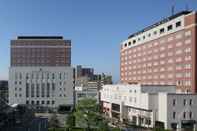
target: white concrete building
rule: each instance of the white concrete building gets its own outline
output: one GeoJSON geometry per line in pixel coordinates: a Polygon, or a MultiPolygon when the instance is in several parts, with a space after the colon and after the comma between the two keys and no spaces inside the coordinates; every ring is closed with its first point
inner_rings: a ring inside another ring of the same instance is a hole
{"type": "Polygon", "coordinates": [[[118,84],[116,85],[104,85],[101,91],[101,100],[103,107],[103,111],[110,117],[119,119],[121,121],[126,121],[130,123],[147,127],[153,127],[159,124],[163,125],[166,129],[177,128],[182,128],[188,126],[197,120],[197,95],[191,94],[184,94],[176,93],[176,86],[164,86],[166,85],[161,86],[159,85],[157,86],[133,84],[118,84]]]}
{"type": "Polygon", "coordinates": [[[48,107],[57,107],[60,105],[73,105],[73,76],[72,78],[73,71],[71,67],[12,67],[10,68],[9,77],[9,103],[12,104],[18,103],[19,104],[25,104],[38,105],[48,107]]]}

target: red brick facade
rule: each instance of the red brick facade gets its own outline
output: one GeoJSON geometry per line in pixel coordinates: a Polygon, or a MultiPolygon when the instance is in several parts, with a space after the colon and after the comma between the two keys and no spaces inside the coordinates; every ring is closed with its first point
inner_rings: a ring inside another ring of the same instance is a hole
{"type": "Polygon", "coordinates": [[[197,13],[192,12],[184,16],[184,28],[175,32],[164,35],[160,37],[129,48],[127,47],[129,43],[124,43],[121,45],[120,58],[121,63],[120,68],[120,72],[121,82],[127,82],[125,83],[133,82],[145,84],[158,85],[158,84],[165,85],[177,85],[177,87],[183,91],[197,92],[197,86],[196,88],[197,82],[196,77],[197,73],[196,66],[196,60],[197,56],[196,52],[197,36],[197,13]]]}
{"type": "Polygon", "coordinates": [[[22,39],[12,40],[11,43],[11,66],[70,66],[71,64],[71,42],[70,40],[66,40],[54,38],[55,39],[49,38],[44,39],[44,37],[40,39],[39,37],[38,39],[31,37],[33,38],[22,39]]]}

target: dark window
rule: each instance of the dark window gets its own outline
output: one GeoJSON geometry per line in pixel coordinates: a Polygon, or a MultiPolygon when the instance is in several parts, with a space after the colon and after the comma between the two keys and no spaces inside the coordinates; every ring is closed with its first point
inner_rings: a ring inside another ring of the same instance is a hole
{"type": "Polygon", "coordinates": [[[41,90],[42,97],[45,97],[45,85],[46,84],[42,83],[41,90]]]}
{"type": "Polygon", "coordinates": [[[29,104],[29,101],[27,99],[26,104],[29,104]]]}
{"type": "Polygon", "coordinates": [[[158,34],[157,33],[157,31],[154,31],[154,35],[158,34]]]}
{"type": "Polygon", "coordinates": [[[32,84],[31,87],[31,97],[34,97],[34,84],[32,84]]]}
{"type": "Polygon", "coordinates": [[[164,33],[164,28],[163,28],[161,29],[160,30],[160,34],[164,33]]]}
{"type": "Polygon", "coordinates": [[[26,97],[29,97],[29,83],[27,83],[26,86],[26,97]]]}
{"type": "Polygon", "coordinates": [[[189,114],[190,120],[192,117],[192,112],[190,110],[189,114]]]}
{"type": "Polygon", "coordinates": [[[50,85],[51,84],[47,83],[47,97],[51,96],[50,95],[50,85]]]}
{"type": "Polygon", "coordinates": [[[176,117],[176,112],[173,112],[173,119],[177,118],[176,117]]]}
{"type": "Polygon", "coordinates": [[[133,44],[137,43],[136,42],[136,40],[133,40],[133,44]]]}
{"type": "Polygon", "coordinates": [[[36,90],[36,94],[38,98],[40,95],[40,87],[38,83],[37,85],[36,90]]]}
{"type": "Polygon", "coordinates": [[[127,43],[125,43],[124,46],[127,47],[127,43]]]}
{"type": "Polygon", "coordinates": [[[172,25],[170,25],[167,27],[168,31],[172,30],[172,25]]]}
{"type": "Polygon", "coordinates": [[[52,102],[52,105],[56,104],[55,103],[54,99],[52,102]]]}
{"type": "Polygon", "coordinates": [[[52,91],[56,90],[55,89],[55,83],[52,83],[52,91]]]}
{"type": "Polygon", "coordinates": [[[183,117],[185,120],[186,116],[186,112],[183,113],[183,117]]]}
{"type": "Polygon", "coordinates": [[[50,104],[50,101],[47,101],[47,105],[50,104]]]}
{"type": "Polygon", "coordinates": [[[151,35],[149,32],[148,36],[150,37],[151,35]]]}
{"type": "Polygon", "coordinates": [[[45,104],[45,101],[42,101],[42,104],[45,104]]]}
{"type": "Polygon", "coordinates": [[[176,104],[176,100],[174,98],[173,100],[173,106],[177,105],[176,104]]]}
{"type": "Polygon", "coordinates": [[[143,39],[145,39],[145,36],[143,36],[143,39]]]}
{"type": "Polygon", "coordinates": [[[192,99],[190,99],[190,107],[192,104],[192,99]]]}
{"type": "Polygon", "coordinates": [[[36,104],[39,105],[41,103],[38,101],[36,101],[36,104]]]}
{"type": "Polygon", "coordinates": [[[177,27],[181,26],[181,22],[180,21],[176,23],[176,27],[177,27]]]}
{"type": "Polygon", "coordinates": [[[128,42],[129,47],[131,44],[131,42],[128,42]]]}
{"type": "Polygon", "coordinates": [[[55,79],[55,74],[53,72],[52,77],[52,79],[55,79]]]}
{"type": "Polygon", "coordinates": [[[31,104],[34,105],[34,101],[31,101],[31,104]]]}
{"type": "Polygon", "coordinates": [[[185,107],[186,103],[186,99],[184,99],[183,104],[185,107]]]}

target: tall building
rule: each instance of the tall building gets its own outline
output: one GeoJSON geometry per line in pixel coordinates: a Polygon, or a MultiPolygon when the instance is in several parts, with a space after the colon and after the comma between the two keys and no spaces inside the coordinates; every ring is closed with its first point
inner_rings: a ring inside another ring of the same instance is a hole
{"type": "Polygon", "coordinates": [[[197,13],[189,11],[183,11],[176,14],[166,18],[154,24],[149,26],[144,29],[129,36],[127,40],[126,40],[121,43],[120,58],[121,59],[120,72],[121,82],[126,83],[137,83],[155,85],[176,85],[178,89],[187,92],[197,92],[197,72],[196,68],[197,62],[197,50],[197,13]]]}
{"type": "Polygon", "coordinates": [[[50,107],[55,108],[61,105],[69,106],[73,106],[73,70],[71,66],[71,40],[64,40],[63,37],[49,36],[20,36],[16,39],[11,41],[11,66],[9,70],[9,104],[26,104],[37,105],[37,107],[50,107]]]}

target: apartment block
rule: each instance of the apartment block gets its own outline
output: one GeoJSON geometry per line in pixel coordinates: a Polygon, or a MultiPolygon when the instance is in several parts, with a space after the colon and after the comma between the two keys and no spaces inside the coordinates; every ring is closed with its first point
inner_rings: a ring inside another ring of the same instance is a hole
{"type": "Polygon", "coordinates": [[[197,69],[196,71],[197,57],[196,48],[197,42],[197,13],[193,11],[183,11],[176,14],[166,18],[156,23],[145,28],[144,29],[129,36],[127,40],[126,40],[121,43],[120,56],[120,72],[121,82],[126,83],[137,83],[155,85],[176,85],[179,90],[186,92],[190,92],[197,93],[197,69]]]}

